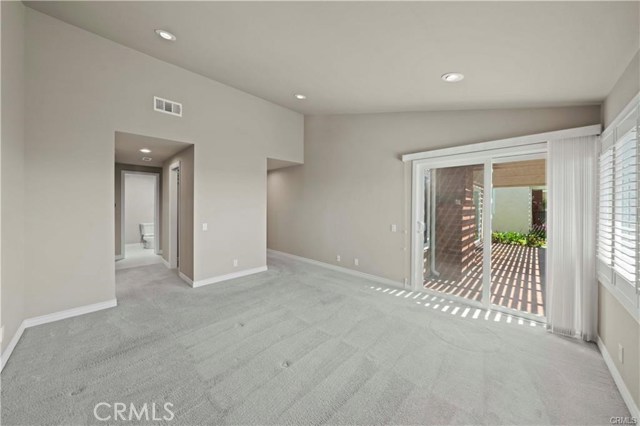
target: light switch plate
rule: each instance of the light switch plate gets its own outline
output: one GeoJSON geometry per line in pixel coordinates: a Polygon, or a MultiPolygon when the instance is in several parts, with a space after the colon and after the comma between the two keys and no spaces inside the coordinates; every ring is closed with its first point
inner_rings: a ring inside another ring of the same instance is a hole
{"type": "Polygon", "coordinates": [[[207,231],[208,229],[208,223],[203,223],[202,225],[202,229],[203,231],[207,231]]]}
{"type": "Polygon", "coordinates": [[[619,343],[618,352],[618,358],[619,362],[623,364],[624,362],[624,347],[620,344],[619,343]]]}

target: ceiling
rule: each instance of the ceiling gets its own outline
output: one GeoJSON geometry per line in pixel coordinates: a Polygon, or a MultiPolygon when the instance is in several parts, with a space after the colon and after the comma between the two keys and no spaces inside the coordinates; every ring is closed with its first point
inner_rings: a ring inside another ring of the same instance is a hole
{"type": "Polygon", "coordinates": [[[25,2],[30,7],[145,53],[297,111],[309,114],[552,106],[600,103],[604,99],[639,47],[639,2],[212,2],[47,2],[25,2]],[[439,78],[444,72],[463,72],[466,78],[458,84],[445,83],[439,78]],[[177,36],[176,42],[164,42],[153,31],[157,28],[167,29],[177,36]],[[295,92],[308,95],[305,101],[294,100],[295,92]]]}
{"type": "Polygon", "coordinates": [[[184,149],[188,148],[191,144],[187,143],[121,132],[115,132],[115,162],[126,164],[161,167],[165,161],[184,149]],[[141,153],[139,150],[145,148],[150,149],[152,153],[141,153]],[[153,161],[143,161],[141,157],[150,157],[153,161]]]}

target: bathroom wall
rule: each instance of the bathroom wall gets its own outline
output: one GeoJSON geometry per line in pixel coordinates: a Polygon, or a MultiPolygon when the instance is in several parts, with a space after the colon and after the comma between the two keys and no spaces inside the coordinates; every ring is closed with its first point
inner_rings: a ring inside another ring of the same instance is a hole
{"type": "MultiPolygon", "coordinates": [[[[115,227],[115,258],[120,258],[121,254],[121,197],[121,178],[123,170],[130,171],[157,173],[161,174],[160,181],[160,192],[159,202],[161,206],[163,198],[162,183],[162,168],[118,163],[115,163],[114,170],[114,185],[115,201],[114,205],[115,227]]],[[[156,244],[159,244],[157,249],[162,250],[162,240],[161,242],[163,214],[161,207],[159,214],[159,234],[156,238],[156,244]]]]}
{"type": "Polygon", "coordinates": [[[142,223],[154,223],[156,206],[156,177],[148,174],[125,174],[124,185],[125,192],[124,213],[124,218],[125,244],[133,244],[141,242],[141,237],[139,225],[142,223]]]}

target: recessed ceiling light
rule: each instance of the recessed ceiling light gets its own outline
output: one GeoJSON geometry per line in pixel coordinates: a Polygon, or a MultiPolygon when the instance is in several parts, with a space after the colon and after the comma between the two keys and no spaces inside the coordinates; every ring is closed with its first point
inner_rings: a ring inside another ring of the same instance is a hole
{"type": "Polygon", "coordinates": [[[295,94],[294,97],[299,100],[305,100],[307,97],[305,95],[301,94],[295,94]]]}
{"type": "Polygon", "coordinates": [[[148,162],[152,161],[152,158],[150,157],[142,157],[142,161],[148,162]]]}
{"type": "Polygon", "coordinates": [[[454,72],[450,72],[452,73],[447,73],[442,75],[441,77],[445,82],[452,83],[458,82],[464,79],[464,75],[460,73],[454,72]]]}
{"type": "Polygon", "coordinates": [[[176,36],[170,32],[162,29],[157,29],[156,28],[155,33],[165,40],[171,41],[175,41],[176,40],[176,36]]]}
{"type": "Polygon", "coordinates": [[[151,150],[147,148],[143,148],[139,150],[140,152],[145,153],[151,153],[151,150]]]}

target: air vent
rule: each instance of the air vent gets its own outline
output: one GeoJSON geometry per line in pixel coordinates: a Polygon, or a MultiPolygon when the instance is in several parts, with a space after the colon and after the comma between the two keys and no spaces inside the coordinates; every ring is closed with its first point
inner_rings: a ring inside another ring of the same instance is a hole
{"type": "Polygon", "coordinates": [[[152,158],[150,157],[142,157],[142,161],[148,162],[152,161],[152,158]]]}
{"type": "Polygon", "coordinates": [[[156,111],[165,113],[177,116],[182,116],[182,104],[172,101],[158,97],[154,97],[154,110],[156,111]]]}

